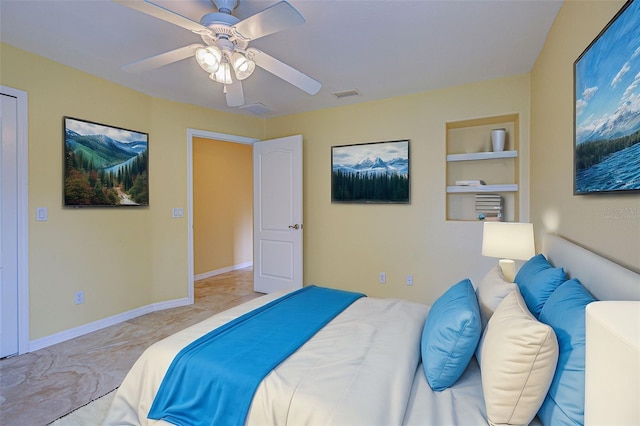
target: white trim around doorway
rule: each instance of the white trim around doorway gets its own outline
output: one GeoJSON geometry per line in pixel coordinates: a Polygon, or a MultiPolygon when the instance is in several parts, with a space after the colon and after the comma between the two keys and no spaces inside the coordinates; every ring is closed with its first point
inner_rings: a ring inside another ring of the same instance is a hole
{"type": "Polygon", "coordinates": [[[187,200],[188,252],[188,299],[190,304],[194,303],[194,246],[193,223],[193,138],[196,137],[251,145],[260,141],[260,139],[241,136],[214,132],[188,128],[187,131],[187,200]]]}

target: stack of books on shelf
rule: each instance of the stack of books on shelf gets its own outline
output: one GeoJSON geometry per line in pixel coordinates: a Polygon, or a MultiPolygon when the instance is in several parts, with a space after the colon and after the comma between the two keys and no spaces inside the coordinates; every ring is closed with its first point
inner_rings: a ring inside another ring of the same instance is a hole
{"type": "Polygon", "coordinates": [[[456,186],[478,186],[485,185],[485,182],[482,180],[457,180],[456,182],[456,186]]]}
{"type": "Polygon", "coordinates": [[[490,221],[502,221],[503,215],[503,209],[502,196],[498,194],[475,194],[475,208],[476,214],[481,220],[490,221]]]}

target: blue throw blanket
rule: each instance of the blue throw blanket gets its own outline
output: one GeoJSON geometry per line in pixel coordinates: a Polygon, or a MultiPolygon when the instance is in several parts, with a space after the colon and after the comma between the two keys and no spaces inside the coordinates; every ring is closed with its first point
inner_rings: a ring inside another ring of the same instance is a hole
{"type": "Polygon", "coordinates": [[[243,426],[253,397],[262,379],[300,347],[318,331],[363,294],[312,286],[308,286],[284,296],[221,326],[193,342],[178,353],[166,373],[148,415],[148,419],[161,419],[173,424],[186,426],[207,425],[225,426],[230,425],[243,426]]]}

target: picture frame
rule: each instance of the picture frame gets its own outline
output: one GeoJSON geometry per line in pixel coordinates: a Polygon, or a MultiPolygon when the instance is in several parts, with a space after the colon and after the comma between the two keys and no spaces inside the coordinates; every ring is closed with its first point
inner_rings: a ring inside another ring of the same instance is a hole
{"type": "Polygon", "coordinates": [[[64,150],[63,179],[63,206],[68,207],[149,207],[149,177],[148,148],[149,138],[147,133],[126,129],[66,116],[63,119],[63,146],[64,150]]]}
{"type": "Polygon", "coordinates": [[[331,199],[334,203],[410,204],[410,145],[408,139],[401,140],[332,146],[331,151],[331,168],[332,172],[331,191],[331,199]]]}
{"type": "Polygon", "coordinates": [[[610,193],[640,193],[640,106],[640,0],[629,0],[577,59],[574,63],[574,195],[610,193]]]}

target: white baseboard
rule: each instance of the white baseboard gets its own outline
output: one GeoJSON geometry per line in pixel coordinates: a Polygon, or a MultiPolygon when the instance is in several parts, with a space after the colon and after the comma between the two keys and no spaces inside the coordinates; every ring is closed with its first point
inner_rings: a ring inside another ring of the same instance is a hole
{"type": "Polygon", "coordinates": [[[28,353],[87,334],[149,313],[177,307],[184,306],[189,304],[188,298],[179,299],[151,304],[96,321],[42,338],[34,340],[29,342],[28,353]]]}
{"type": "Polygon", "coordinates": [[[219,275],[236,270],[245,268],[253,266],[253,262],[251,261],[232,266],[223,268],[216,270],[207,272],[193,276],[195,281],[208,278],[219,275]]]}
{"type": "MultiPolygon", "coordinates": [[[[189,305],[188,298],[174,300],[156,303],[141,307],[106,318],[35,340],[30,341],[27,352],[31,352],[59,343],[114,325],[121,323],[126,321],[149,313],[182,306],[189,305]]],[[[198,280],[211,277],[236,270],[253,266],[253,262],[246,262],[237,265],[208,272],[194,276],[194,280],[198,280]]]]}

